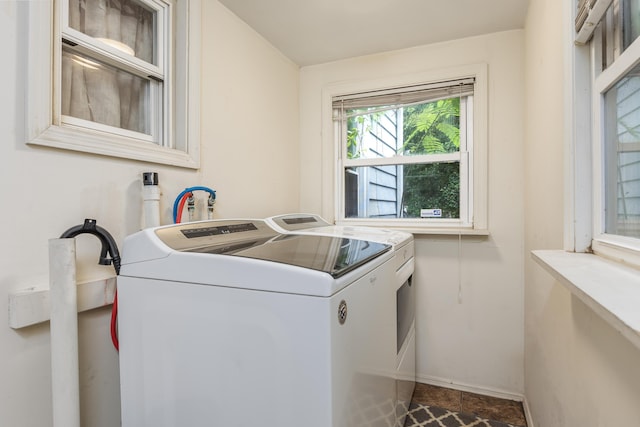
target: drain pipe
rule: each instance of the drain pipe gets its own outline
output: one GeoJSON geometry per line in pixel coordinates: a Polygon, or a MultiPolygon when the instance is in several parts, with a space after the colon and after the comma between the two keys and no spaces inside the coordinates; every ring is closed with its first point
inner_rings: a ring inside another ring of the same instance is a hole
{"type": "Polygon", "coordinates": [[[76,281],[76,246],[74,238],[49,239],[49,265],[50,299],[51,314],[50,318],[52,385],[53,427],[80,427],[80,403],[79,380],[78,345],[77,292],[76,281]]]}
{"type": "Polygon", "coordinates": [[[85,219],[84,223],[66,230],[59,239],[50,239],[49,245],[50,304],[51,308],[50,324],[51,342],[53,427],[80,427],[79,359],[78,352],[78,332],[75,237],[80,234],[91,234],[100,239],[102,245],[98,264],[105,265],[113,264],[117,275],[120,269],[120,256],[114,239],[106,230],[98,226],[95,219],[85,219]]]}
{"type": "Polygon", "coordinates": [[[158,185],[158,173],[154,172],[145,172],[143,175],[143,202],[144,224],[144,228],[155,227],[160,226],[160,206],[159,208],[160,193],[158,185]]]}

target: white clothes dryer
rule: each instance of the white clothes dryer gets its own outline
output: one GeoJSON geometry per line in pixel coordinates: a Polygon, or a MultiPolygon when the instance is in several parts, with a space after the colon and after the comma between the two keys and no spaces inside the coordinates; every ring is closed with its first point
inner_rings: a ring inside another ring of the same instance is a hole
{"type": "Polygon", "coordinates": [[[416,371],[415,296],[415,285],[413,281],[414,267],[414,239],[411,233],[395,230],[362,226],[343,226],[331,224],[318,215],[306,213],[292,213],[269,217],[265,220],[275,230],[282,233],[292,233],[329,236],[360,239],[391,245],[393,252],[393,261],[395,269],[395,287],[396,291],[394,295],[395,306],[396,344],[396,426],[402,427],[408,410],[415,387],[416,371]]]}

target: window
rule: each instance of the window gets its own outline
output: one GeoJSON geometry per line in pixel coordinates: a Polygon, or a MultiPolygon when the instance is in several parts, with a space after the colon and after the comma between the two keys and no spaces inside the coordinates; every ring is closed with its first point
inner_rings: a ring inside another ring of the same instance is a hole
{"type": "Polygon", "coordinates": [[[574,127],[578,177],[575,184],[576,206],[589,207],[588,200],[593,200],[592,226],[588,228],[580,225],[587,218],[576,209],[575,250],[588,250],[589,244],[595,253],[637,264],[640,260],[640,161],[640,43],[637,39],[640,32],[640,2],[624,0],[601,0],[585,1],[579,0],[577,9],[575,26],[577,43],[587,43],[575,48],[573,54],[576,86],[574,104],[591,104],[590,110],[576,107],[574,127]],[[578,191],[588,179],[592,179],[590,196],[578,191]],[[591,134],[580,133],[581,124],[586,128],[591,127],[591,134]],[[582,93],[591,93],[591,102],[580,98],[582,93]],[[583,243],[579,242],[579,236],[584,234],[590,238],[583,243]],[[591,138],[591,148],[582,142],[591,138]],[[590,156],[592,160],[590,167],[585,166],[590,156]]]}
{"type": "Polygon", "coordinates": [[[171,37],[171,27],[165,17],[170,15],[170,4],[157,2],[144,3],[136,0],[100,3],[77,0],[65,0],[62,22],[61,103],[62,123],[120,134],[162,145],[168,145],[168,138],[164,137],[161,124],[169,122],[170,117],[165,117],[168,83],[170,78],[167,61],[168,41],[164,34],[171,37]]]}
{"type": "Polygon", "coordinates": [[[29,106],[28,143],[193,168],[199,167],[199,115],[198,81],[199,1],[145,0],[92,1],[88,0],[60,0],[54,2],[54,11],[34,4],[29,23],[50,33],[48,42],[31,38],[29,57],[29,106]],[[34,68],[52,70],[52,74],[33,72],[34,68]],[[43,25],[47,17],[53,25],[43,25]]]}
{"type": "Polygon", "coordinates": [[[603,95],[604,118],[603,159],[604,168],[603,172],[604,184],[604,233],[636,238],[640,238],[640,68],[636,66],[624,75],[609,89],[603,95]]]}
{"type": "Polygon", "coordinates": [[[332,110],[331,116],[336,143],[335,164],[336,199],[335,204],[337,222],[407,228],[415,232],[466,233],[486,233],[486,170],[483,166],[486,127],[483,114],[476,114],[477,106],[485,102],[485,67],[481,66],[466,75],[434,81],[427,76],[421,81],[414,80],[409,84],[377,87],[371,86],[355,91],[345,91],[345,86],[329,88],[326,95],[332,110]]]}

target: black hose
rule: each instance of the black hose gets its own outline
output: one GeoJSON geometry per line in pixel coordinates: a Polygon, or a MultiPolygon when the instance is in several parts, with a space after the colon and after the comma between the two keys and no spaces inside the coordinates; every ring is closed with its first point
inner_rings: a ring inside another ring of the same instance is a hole
{"type": "Polygon", "coordinates": [[[97,225],[95,219],[85,219],[84,224],[72,227],[65,231],[61,236],[61,238],[73,238],[80,234],[91,234],[99,238],[102,244],[99,264],[104,265],[108,265],[113,264],[116,274],[119,275],[121,261],[119,251],[116,242],[108,231],[97,225]]]}

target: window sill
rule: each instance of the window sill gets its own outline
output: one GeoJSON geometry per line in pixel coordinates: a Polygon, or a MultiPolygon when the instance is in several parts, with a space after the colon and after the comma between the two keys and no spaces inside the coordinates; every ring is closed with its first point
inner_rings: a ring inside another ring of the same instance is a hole
{"type": "Polygon", "coordinates": [[[52,125],[37,137],[30,141],[29,144],[109,156],[195,169],[199,168],[199,159],[194,155],[177,150],[161,147],[156,145],[125,137],[82,129],[69,126],[58,126],[52,125]]]}
{"type": "Polygon", "coordinates": [[[400,230],[409,232],[415,235],[433,235],[474,236],[489,236],[490,234],[489,230],[483,229],[457,229],[453,228],[451,229],[445,228],[441,229],[433,228],[417,228],[405,228],[400,230]]]}
{"type": "Polygon", "coordinates": [[[401,222],[397,220],[367,219],[344,219],[336,221],[336,225],[345,226],[362,226],[389,229],[406,232],[416,235],[436,235],[489,236],[490,234],[489,230],[485,228],[457,227],[455,224],[426,224],[421,220],[413,221],[401,220],[401,222]]]}
{"type": "Polygon", "coordinates": [[[577,297],[614,328],[640,349],[640,271],[593,254],[568,252],[560,250],[538,250],[532,252],[533,259],[577,297]]]}

